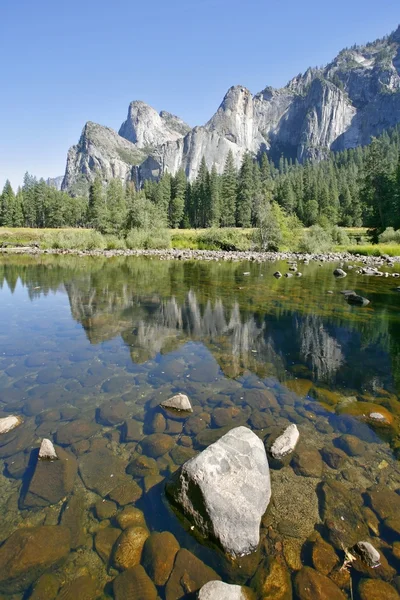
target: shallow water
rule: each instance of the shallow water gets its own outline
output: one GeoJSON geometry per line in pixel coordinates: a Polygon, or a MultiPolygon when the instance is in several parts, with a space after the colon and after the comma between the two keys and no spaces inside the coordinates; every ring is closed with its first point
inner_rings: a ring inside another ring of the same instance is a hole
{"type": "MultiPolygon", "coordinates": [[[[334,279],[332,264],[299,265],[304,277],[276,280],[271,274],[289,269],[285,263],[271,264],[161,261],[144,258],[21,257],[3,258],[0,263],[0,416],[21,415],[24,423],[12,433],[0,437],[0,488],[1,542],[5,541],[8,555],[16,546],[12,533],[24,527],[51,526],[72,531],[72,549],[26,573],[18,571],[18,555],[12,561],[18,572],[11,577],[0,548],[0,591],[6,598],[48,598],[76,596],[72,582],[80,581],[78,598],[154,598],[148,579],[141,581],[142,597],[127,589],[118,595],[112,582],[118,575],[114,543],[121,531],[120,513],[133,504],[143,512],[149,531],[171,531],[183,547],[214,569],[224,581],[250,585],[258,597],[290,599],[292,585],[301,598],[300,566],[310,565],[341,588],[343,597],[370,598],[359,584],[366,578],[374,578],[368,593],[378,593],[380,579],[395,587],[400,564],[399,532],[400,448],[400,298],[396,279],[361,276],[351,270],[345,279],[334,279]],[[271,464],[273,499],[262,522],[260,552],[242,561],[230,562],[169,508],[163,486],[180,465],[233,426],[245,424],[269,444],[292,421],[300,428],[300,441],[293,460],[284,466],[271,464]],[[41,438],[49,437],[70,456],[68,471],[53,473],[35,471],[41,438]],[[359,539],[369,539],[381,553],[382,566],[373,571],[354,561],[348,570],[339,570],[348,549],[359,539]],[[159,402],[179,391],[189,395],[195,414],[187,420],[172,420],[158,409],[159,402]],[[149,447],[140,440],[153,433],[161,433],[162,450],[150,448],[151,468],[139,477],[128,465],[149,447]],[[353,289],[372,302],[363,308],[348,305],[340,290],[353,289]],[[373,412],[383,416],[378,422],[368,416],[373,412]],[[385,494],[385,507],[377,491],[385,494]]],[[[176,565],[168,583],[157,587],[159,597],[169,600],[186,597],[211,576],[202,565],[188,565],[185,579],[176,565]]],[[[152,558],[141,558],[149,573],[152,558]]]]}

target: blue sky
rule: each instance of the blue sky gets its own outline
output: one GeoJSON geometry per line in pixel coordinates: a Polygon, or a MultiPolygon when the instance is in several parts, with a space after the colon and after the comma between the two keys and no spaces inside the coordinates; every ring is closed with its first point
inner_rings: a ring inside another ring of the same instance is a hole
{"type": "Polygon", "coordinates": [[[277,2],[254,0],[171,0],[167,1],[87,0],[0,0],[0,71],[2,78],[0,98],[0,186],[9,178],[14,186],[19,185],[26,170],[40,177],[63,175],[68,147],[77,142],[84,123],[90,120],[118,129],[126,115],[129,102],[135,99],[144,100],[159,110],[163,109],[179,115],[191,125],[202,124],[214,113],[228,88],[235,84],[245,85],[255,94],[269,84],[278,88],[307,67],[328,63],[342,47],[373,40],[391,32],[400,22],[400,0],[338,0],[331,2],[312,0],[277,2]]]}

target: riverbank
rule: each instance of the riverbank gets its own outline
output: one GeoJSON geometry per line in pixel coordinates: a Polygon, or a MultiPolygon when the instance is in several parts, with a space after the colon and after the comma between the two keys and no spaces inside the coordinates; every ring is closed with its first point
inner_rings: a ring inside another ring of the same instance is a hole
{"type": "Polygon", "coordinates": [[[169,249],[160,250],[152,249],[125,250],[117,249],[110,250],[46,249],[31,246],[13,247],[0,248],[0,255],[18,254],[39,255],[70,255],[90,257],[145,256],[162,260],[192,260],[215,261],[248,261],[260,263],[280,261],[307,262],[311,261],[339,263],[360,263],[366,265],[379,267],[384,266],[390,266],[396,263],[400,263],[400,256],[391,257],[387,255],[379,256],[368,256],[346,252],[332,252],[321,254],[309,254],[290,252],[221,251],[211,250],[169,249]]]}

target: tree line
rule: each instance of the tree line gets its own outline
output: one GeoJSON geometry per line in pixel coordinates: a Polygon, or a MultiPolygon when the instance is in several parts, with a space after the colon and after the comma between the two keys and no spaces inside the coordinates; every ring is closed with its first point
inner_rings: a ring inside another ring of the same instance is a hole
{"type": "Polygon", "coordinates": [[[276,165],[264,153],[256,159],[249,153],[245,154],[240,169],[236,169],[232,152],[228,155],[222,175],[218,173],[214,165],[210,172],[203,157],[196,180],[190,183],[182,170],[175,175],[166,173],[157,181],[145,181],[142,189],[136,190],[132,182],[124,183],[116,178],[104,184],[99,174],[90,186],[88,197],[75,196],[48,186],[43,179],[39,180],[26,173],[22,187],[15,193],[7,180],[0,198],[0,226],[50,227],[92,227],[104,233],[118,234],[133,228],[169,227],[173,228],[256,227],[266,206],[276,204],[288,215],[296,217],[307,227],[314,225],[365,226],[382,231],[389,226],[400,228],[400,127],[373,139],[368,146],[328,154],[327,158],[317,163],[309,162],[302,164],[282,157],[276,165]]]}

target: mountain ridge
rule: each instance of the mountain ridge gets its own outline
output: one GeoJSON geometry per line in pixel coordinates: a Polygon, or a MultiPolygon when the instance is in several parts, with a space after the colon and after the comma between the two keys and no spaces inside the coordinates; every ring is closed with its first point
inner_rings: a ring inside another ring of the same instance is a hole
{"type": "Polygon", "coordinates": [[[237,85],[229,88],[216,112],[205,124],[190,128],[182,119],[165,111],[158,112],[143,101],[130,102],[127,118],[122,124],[118,132],[98,124],[86,123],[78,144],[70,148],[62,188],[76,194],[94,179],[97,173],[106,181],[115,176],[140,186],[147,179],[157,179],[165,172],[175,173],[182,168],[190,180],[195,179],[203,156],[209,169],[214,165],[221,172],[230,151],[238,168],[246,151],[256,155],[266,151],[275,160],[281,155],[299,161],[323,159],[330,150],[342,150],[369,143],[371,137],[400,122],[400,25],[392,34],[368,44],[343,49],[331,62],[322,67],[313,67],[294,77],[282,88],[267,87],[253,95],[245,86],[237,85]]]}

